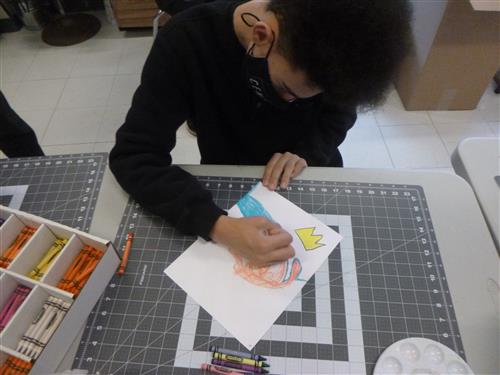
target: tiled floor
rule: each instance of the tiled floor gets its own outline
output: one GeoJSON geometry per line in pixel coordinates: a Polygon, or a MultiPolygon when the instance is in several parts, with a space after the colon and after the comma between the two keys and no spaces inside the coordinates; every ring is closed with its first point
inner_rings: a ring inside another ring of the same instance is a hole
{"type": "MultiPolygon", "coordinates": [[[[121,124],[127,112],[133,94],[139,83],[141,69],[152,43],[149,31],[120,32],[107,22],[103,13],[98,14],[104,26],[96,37],[77,46],[58,48],[45,45],[40,39],[39,33],[24,31],[0,35],[0,86],[14,109],[34,128],[45,152],[49,154],[100,151],[109,151],[113,144],[114,133],[121,124]]],[[[495,95],[490,87],[485,93],[477,109],[472,111],[405,111],[395,90],[391,92],[386,103],[375,111],[360,114],[358,121],[341,147],[346,167],[420,169],[442,171],[451,171],[450,154],[462,138],[473,136],[498,136],[500,132],[500,95],[495,95]]],[[[182,164],[199,163],[200,158],[195,139],[182,127],[178,133],[177,145],[173,152],[174,163],[182,164]]]]}

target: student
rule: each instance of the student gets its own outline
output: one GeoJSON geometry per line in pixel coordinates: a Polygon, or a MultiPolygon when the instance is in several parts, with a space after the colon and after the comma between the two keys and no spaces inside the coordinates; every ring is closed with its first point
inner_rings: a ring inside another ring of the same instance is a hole
{"type": "Polygon", "coordinates": [[[211,194],[191,175],[172,163],[170,152],[175,146],[177,129],[188,119],[195,130],[203,164],[266,165],[262,183],[269,188],[284,187],[307,166],[342,167],[342,160],[338,148],[355,121],[357,108],[374,105],[380,102],[410,44],[410,8],[405,0],[254,0],[246,2],[218,1],[190,8],[174,16],[158,35],[143,69],[142,78],[125,121],[116,136],[116,143],[110,155],[110,167],[123,188],[146,209],[165,218],[181,231],[221,243],[259,267],[292,257],[291,236],[278,225],[261,218],[230,218],[213,202],[211,194]]]}
{"type": "Polygon", "coordinates": [[[0,90],[0,149],[6,156],[11,157],[43,156],[44,154],[38,142],[36,135],[30,126],[18,116],[16,112],[11,108],[2,92],[0,90]]]}

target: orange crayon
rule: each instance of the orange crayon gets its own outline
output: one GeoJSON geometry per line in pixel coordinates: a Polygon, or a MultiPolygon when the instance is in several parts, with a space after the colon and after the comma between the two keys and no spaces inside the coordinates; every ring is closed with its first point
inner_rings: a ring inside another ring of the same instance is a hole
{"type": "Polygon", "coordinates": [[[129,232],[127,236],[126,244],[125,247],[121,264],[120,265],[118,272],[117,272],[120,277],[124,274],[132,244],[133,239],[134,237],[134,233],[130,232],[129,232]]]}
{"type": "Polygon", "coordinates": [[[103,255],[102,251],[95,249],[90,246],[86,245],[80,252],[66,272],[58,284],[58,288],[65,290],[76,295],[78,295],[90,276],[90,275],[103,255]]]}

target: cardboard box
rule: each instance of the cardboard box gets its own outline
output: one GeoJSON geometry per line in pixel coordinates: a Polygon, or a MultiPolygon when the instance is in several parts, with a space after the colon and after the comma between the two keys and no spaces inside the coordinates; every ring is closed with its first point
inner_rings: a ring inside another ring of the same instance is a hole
{"type": "Polygon", "coordinates": [[[413,32],[415,45],[414,49],[405,61],[395,82],[396,88],[406,109],[411,110],[467,110],[474,109],[493,78],[500,65],[500,13],[485,9],[496,9],[488,6],[494,4],[483,0],[472,0],[480,10],[475,10],[470,0],[445,0],[431,1],[411,0],[414,10],[413,32]]]}
{"type": "Polygon", "coordinates": [[[112,244],[108,241],[34,215],[11,209],[0,205],[0,217],[6,220],[0,228],[0,255],[10,245],[24,226],[28,225],[37,228],[35,233],[22,248],[7,268],[0,268],[0,309],[4,305],[11,294],[19,284],[29,287],[31,291],[0,334],[0,365],[11,355],[34,364],[29,374],[53,374],[66,352],[73,342],[97,301],[111,279],[120,263],[120,259],[112,244]],[[62,321],[37,359],[33,361],[28,357],[16,351],[19,341],[39,312],[49,296],[60,298],[72,304],[62,321]],[[57,288],[59,281],[85,244],[104,252],[104,254],[78,296],[57,288]],[[38,282],[26,276],[33,268],[58,237],[68,239],[67,243],[52,263],[46,274],[38,282]]]}
{"type": "Polygon", "coordinates": [[[475,10],[482,11],[500,11],[500,1],[498,0],[469,0],[475,10]]]}

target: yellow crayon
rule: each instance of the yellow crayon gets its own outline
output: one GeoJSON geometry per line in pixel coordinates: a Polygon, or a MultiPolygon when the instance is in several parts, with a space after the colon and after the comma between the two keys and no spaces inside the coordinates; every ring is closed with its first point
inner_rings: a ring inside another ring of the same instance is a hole
{"type": "Polygon", "coordinates": [[[258,361],[253,359],[245,358],[237,356],[215,352],[213,355],[214,358],[220,360],[236,363],[246,365],[258,367],[268,367],[267,363],[263,361],[258,361]]]}
{"type": "Polygon", "coordinates": [[[43,277],[45,273],[67,242],[67,239],[57,239],[52,247],[48,250],[44,256],[37,265],[28,275],[31,279],[39,280],[43,277]]]}

